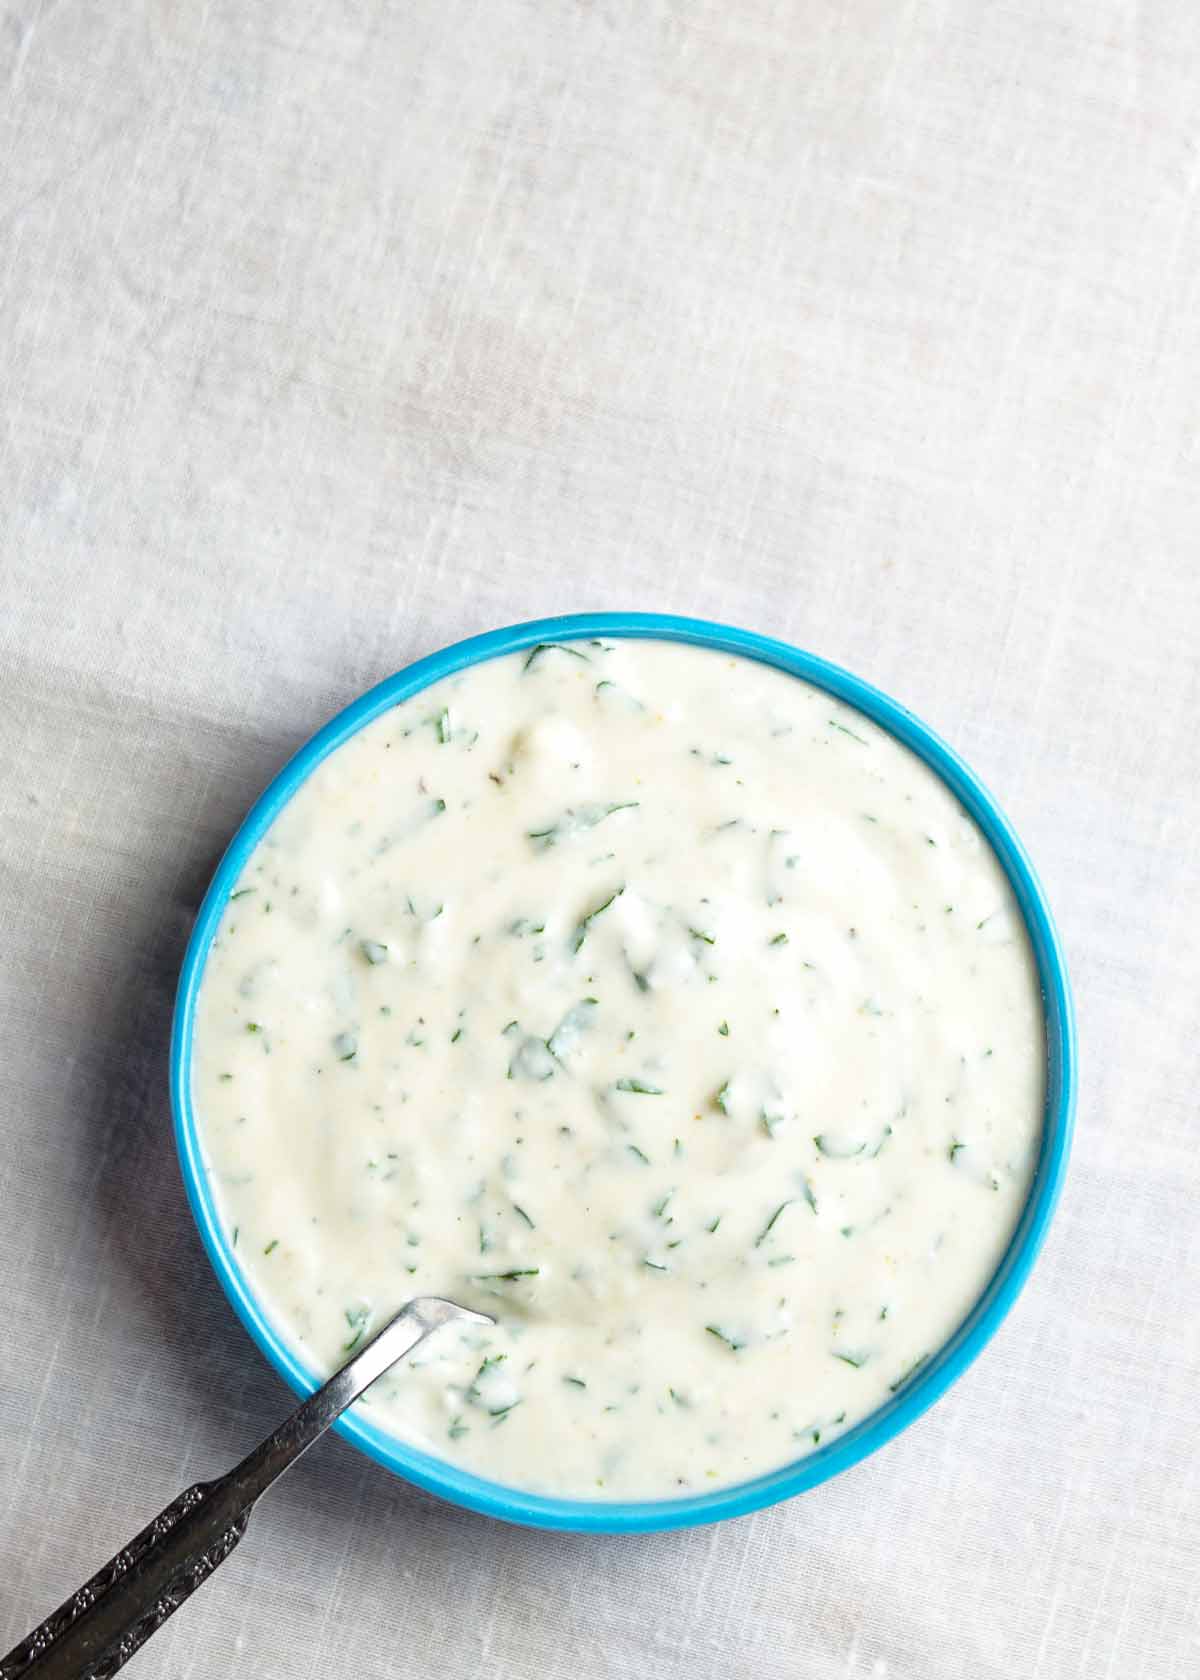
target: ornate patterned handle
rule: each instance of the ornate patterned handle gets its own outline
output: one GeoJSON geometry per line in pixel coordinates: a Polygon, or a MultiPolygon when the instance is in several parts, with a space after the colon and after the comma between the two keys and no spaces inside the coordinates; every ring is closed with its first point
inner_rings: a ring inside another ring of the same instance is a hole
{"type": "Polygon", "coordinates": [[[373,1381],[442,1325],[452,1321],[490,1325],[494,1320],[436,1296],[412,1299],[328,1381],[221,1480],[191,1486],[53,1614],[0,1661],[1,1680],[108,1680],[233,1551],[245,1532],[254,1503],[272,1482],[303,1454],[373,1381]]]}
{"type": "Polygon", "coordinates": [[[228,1477],[220,1482],[195,1484],[179,1496],[86,1583],[0,1661],[1,1680],[108,1680],[232,1552],[246,1530],[252,1506],[231,1510],[228,1477]]]}

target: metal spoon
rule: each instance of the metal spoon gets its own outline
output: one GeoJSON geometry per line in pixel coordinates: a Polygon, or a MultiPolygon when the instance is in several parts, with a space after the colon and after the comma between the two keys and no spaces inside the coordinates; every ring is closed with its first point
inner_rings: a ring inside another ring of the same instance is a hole
{"type": "Polygon", "coordinates": [[[80,1589],[0,1661],[0,1680],[108,1680],[233,1551],[245,1532],[254,1503],[264,1491],[310,1447],[367,1387],[438,1328],[451,1321],[489,1325],[495,1321],[442,1298],[412,1299],[322,1387],[229,1473],[215,1481],[197,1483],[179,1496],[80,1589]]]}

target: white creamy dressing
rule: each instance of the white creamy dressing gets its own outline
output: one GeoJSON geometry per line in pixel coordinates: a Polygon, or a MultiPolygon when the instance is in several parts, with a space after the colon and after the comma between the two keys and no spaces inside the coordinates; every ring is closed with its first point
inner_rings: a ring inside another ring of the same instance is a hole
{"type": "Polygon", "coordinates": [[[821,691],[758,663],[668,642],[563,643],[475,666],[397,707],[339,748],[303,785],[252,856],[213,941],[198,1008],[193,1088],[209,1170],[238,1261],[283,1335],[324,1372],[413,1294],[446,1294],[496,1315],[495,1330],[444,1331],[370,1392],[369,1415],[404,1440],[505,1484],[576,1497],[664,1497],[742,1480],[808,1453],[877,1408],[950,1335],[988,1283],[1025,1203],[1041,1128],[1045,1050],[1041,1003],[1028,940],[997,859],[939,779],[889,735],[821,691]]]}

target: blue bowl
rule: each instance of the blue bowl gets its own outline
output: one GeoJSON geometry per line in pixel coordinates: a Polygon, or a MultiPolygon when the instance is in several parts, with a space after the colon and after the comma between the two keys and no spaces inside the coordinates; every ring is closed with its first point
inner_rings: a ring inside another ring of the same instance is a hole
{"type": "Polygon", "coordinates": [[[211,1263],[236,1312],[264,1354],[298,1395],[309,1395],[320,1381],[284,1342],[256,1299],[221,1226],[200,1146],[190,1075],[196,1006],[207,956],[226,904],[253,850],[287,802],[316,767],[358,730],[426,686],[478,662],[544,642],[601,636],[676,640],[753,658],[817,685],[861,711],[909,747],[942,778],[994,847],[1020,906],[1037,964],[1044,1001],[1047,1058],[1044,1130],[1028,1200],[1007,1251],[982,1296],[956,1332],[892,1399],[838,1439],[793,1463],[744,1483],[682,1498],[635,1502],[581,1501],[540,1496],[493,1483],[405,1444],[356,1414],[343,1417],[336,1427],[354,1444],[398,1475],[456,1504],[515,1523],[556,1530],[622,1533],[670,1530],[738,1516],[812,1488],[863,1459],[924,1413],[977,1356],[1001,1323],[1031,1271],[1059,1198],[1072,1136],[1077,1070],[1073,1008],[1066,964],[1046,900],[1029,859],[1001,810],[965,763],[916,717],[879,691],[823,659],[754,633],[690,618],[640,613],[593,613],[541,620],[481,634],[429,656],[379,684],[335,717],[295,755],[253,806],[227,849],[205,896],[182,966],[172,1033],[170,1080],[176,1142],[188,1199],[211,1263]]]}

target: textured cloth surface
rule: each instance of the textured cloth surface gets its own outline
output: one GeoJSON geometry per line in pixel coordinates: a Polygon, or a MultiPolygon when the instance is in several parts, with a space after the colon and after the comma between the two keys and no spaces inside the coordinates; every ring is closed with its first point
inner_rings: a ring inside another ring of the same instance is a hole
{"type": "Polygon", "coordinates": [[[218,1294],[188,1217],[170,1142],[165,1070],[173,985],[192,916],[223,843],[263,781],[334,708],[412,658],[470,631],[554,610],[630,606],[694,612],[777,633],[845,664],[902,698],[967,755],[1004,803],[1039,863],[1074,967],[1084,1056],[1079,1138],[1062,1208],[1035,1276],[996,1340],[944,1402],[872,1460],[790,1505],[690,1535],[603,1540],[509,1530],[422,1497],[332,1439],[262,1504],[246,1544],[132,1666],[143,1677],[493,1676],[500,1680],[886,1677],[890,1680],[1191,1680],[1200,1670],[1200,1034],[1200,10],[1189,0],[487,0],[0,0],[0,1279],[0,1651],[191,1479],[221,1470],[280,1417],[288,1399],[218,1294]]]}

